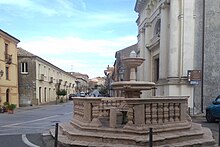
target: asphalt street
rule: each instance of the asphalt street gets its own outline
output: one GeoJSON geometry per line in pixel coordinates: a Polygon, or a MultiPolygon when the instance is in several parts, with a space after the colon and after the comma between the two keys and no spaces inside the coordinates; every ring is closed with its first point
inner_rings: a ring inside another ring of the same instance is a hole
{"type": "Polygon", "coordinates": [[[207,122],[204,114],[200,115],[196,115],[192,117],[192,120],[193,122],[201,124],[203,127],[206,127],[210,129],[211,130],[216,143],[216,146],[219,142],[219,132],[220,122],[218,121],[217,121],[213,123],[209,123],[207,122]]]}
{"type": "Polygon", "coordinates": [[[51,129],[55,129],[55,123],[69,122],[71,121],[73,112],[72,113],[73,104],[72,106],[72,101],[71,101],[67,103],[63,103],[56,105],[54,104],[38,106],[26,107],[16,109],[15,113],[13,114],[4,113],[0,113],[0,147],[53,147],[54,141],[54,140],[48,133],[50,128],[51,129]]]}

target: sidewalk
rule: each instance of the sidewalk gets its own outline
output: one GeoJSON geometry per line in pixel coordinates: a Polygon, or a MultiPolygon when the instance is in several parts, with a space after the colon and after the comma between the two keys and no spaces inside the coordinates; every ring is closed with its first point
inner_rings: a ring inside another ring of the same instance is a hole
{"type": "Polygon", "coordinates": [[[41,108],[45,106],[52,105],[59,105],[70,102],[68,101],[66,102],[65,100],[63,103],[57,102],[56,104],[56,101],[52,101],[52,102],[43,103],[39,105],[27,106],[20,107],[15,109],[15,112],[19,112],[25,110],[31,110],[41,108]]]}

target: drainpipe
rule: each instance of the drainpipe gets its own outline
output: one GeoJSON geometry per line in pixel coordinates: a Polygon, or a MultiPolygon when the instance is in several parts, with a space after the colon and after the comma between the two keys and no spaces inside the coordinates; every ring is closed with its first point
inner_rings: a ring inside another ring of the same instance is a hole
{"type": "Polygon", "coordinates": [[[203,103],[204,95],[203,85],[204,83],[204,54],[205,40],[205,0],[203,0],[203,19],[202,34],[202,69],[201,84],[201,111],[203,114],[203,105],[204,101],[203,103]]]}
{"type": "Polygon", "coordinates": [[[179,27],[180,27],[179,38],[179,76],[178,74],[179,78],[179,81],[181,81],[181,79],[183,71],[183,56],[184,40],[184,0],[180,0],[180,11],[179,18],[180,22],[179,27]]]}

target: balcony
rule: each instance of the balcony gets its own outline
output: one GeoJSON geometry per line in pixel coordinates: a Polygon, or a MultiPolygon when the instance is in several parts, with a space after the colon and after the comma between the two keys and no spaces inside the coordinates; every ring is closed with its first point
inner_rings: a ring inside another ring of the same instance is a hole
{"type": "Polygon", "coordinates": [[[50,77],[49,79],[49,83],[53,83],[53,77],[50,77]]]}
{"type": "Polygon", "coordinates": [[[39,77],[39,81],[44,81],[44,74],[40,74],[39,77]]]}
{"type": "Polygon", "coordinates": [[[5,60],[6,64],[11,64],[12,62],[12,55],[10,55],[6,53],[5,56],[5,60]]]}

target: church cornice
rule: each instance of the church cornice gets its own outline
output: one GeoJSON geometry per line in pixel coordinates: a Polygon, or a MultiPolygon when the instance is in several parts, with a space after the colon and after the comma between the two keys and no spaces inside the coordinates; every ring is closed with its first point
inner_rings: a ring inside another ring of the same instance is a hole
{"type": "Polygon", "coordinates": [[[141,11],[146,5],[150,0],[137,0],[135,5],[135,9],[134,10],[138,13],[142,12],[141,11]]]}

